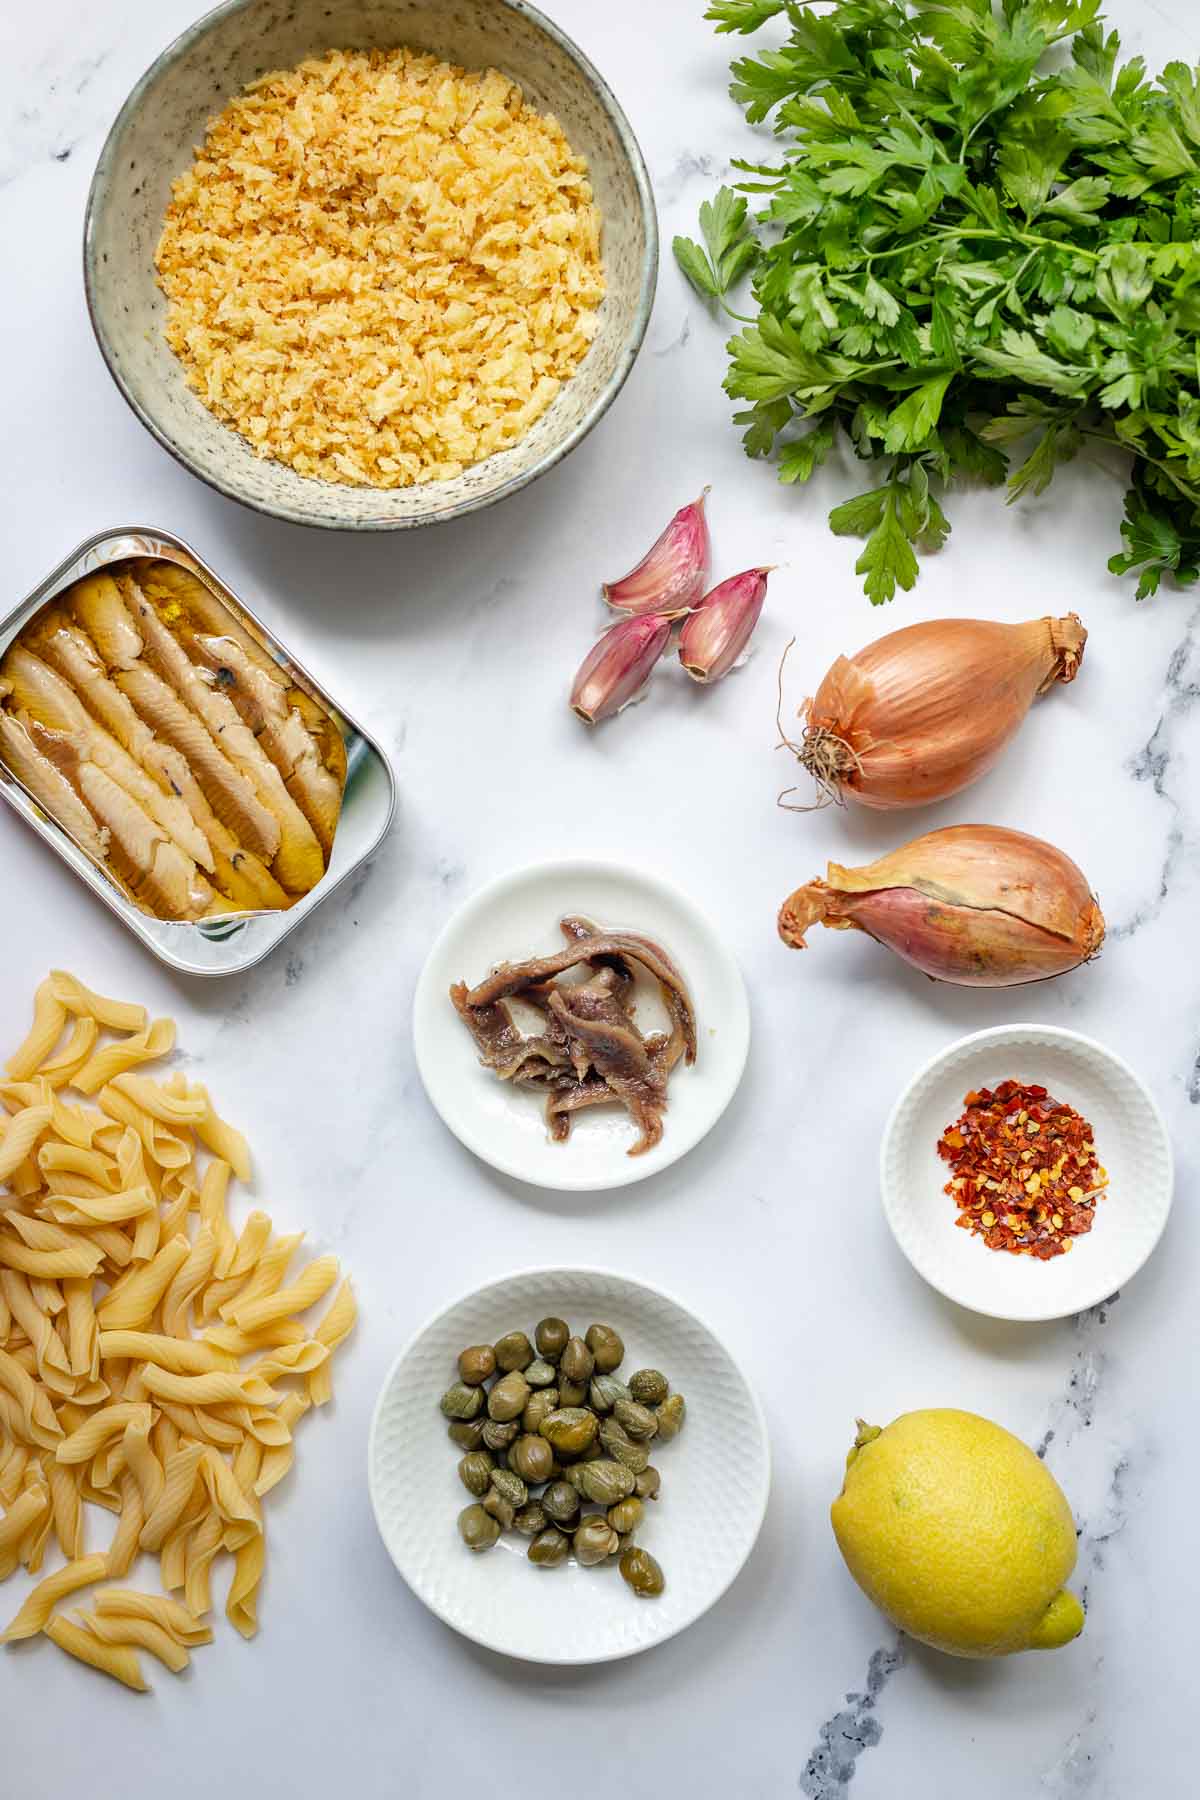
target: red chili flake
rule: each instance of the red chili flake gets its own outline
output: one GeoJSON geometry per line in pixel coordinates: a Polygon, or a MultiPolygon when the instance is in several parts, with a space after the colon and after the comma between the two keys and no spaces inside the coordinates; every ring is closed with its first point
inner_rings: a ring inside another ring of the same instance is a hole
{"type": "Polygon", "coordinates": [[[982,1237],[987,1247],[1046,1260],[1069,1251],[1074,1238],[1086,1234],[1092,1227],[1097,1197],[1107,1188],[1107,1171],[1097,1161],[1091,1125],[1073,1107],[1050,1096],[1044,1087],[1005,1080],[994,1089],[982,1088],[966,1093],[963,1114],[941,1134],[937,1153],[952,1166],[953,1176],[944,1189],[959,1210],[956,1225],[982,1237]]]}

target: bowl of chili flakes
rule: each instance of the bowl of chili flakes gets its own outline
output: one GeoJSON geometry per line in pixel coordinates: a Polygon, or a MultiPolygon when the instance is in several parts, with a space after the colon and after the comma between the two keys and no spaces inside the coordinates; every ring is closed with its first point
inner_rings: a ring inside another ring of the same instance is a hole
{"type": "Polygon", "coordinates": [[[944,1296],[973,1311],[996,1318],[1033,1322],[1068,1316],[1104,1300],[1133,1277],[1157,1245],[1170,1211],[1174,1180],[1172,1149],[1163,1116],[1148,1089],[1123,1060],[1095,1040],[1055,1026],[1016,1024],[976,1032],[951,1044],[918,1072],[898,1099],[885,1128],[881,1150],[881,1188],[885,1216],[902,1251],[919,1274],[944,1296]]]}

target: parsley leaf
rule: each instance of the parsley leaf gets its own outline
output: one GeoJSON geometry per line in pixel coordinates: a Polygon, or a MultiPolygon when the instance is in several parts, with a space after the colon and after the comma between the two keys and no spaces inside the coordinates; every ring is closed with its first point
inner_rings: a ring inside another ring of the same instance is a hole
{"type": "Polygon", "coordinates": [[[1153,505],[1135,482],[1126,495],[1125,516],[1120,529],[1126,550],[1111,557],[1107,566],[1113,573],[1124,574],[1136,569],[1141,570],[1136,595],[1139,599],[1153,596],[1158,590],[1163,574],[1172,573],[1182,584],[1192,584],[1200,575],[1200,531],[1185,537],[1171,518],[1153,505]]]}
{"type": "Polygon", "coordinates": [[[721,299],[755,263],[759,255],[759,246],[747,223],[748,203],[745,197],[723,186],[711,202],[704,202],[700,209],[700,224],[708,254],[694,241],[681,236],[674,237],[672,248],[679,266],[694,288],[705,298],[721,299]]]}
{"type": "Polygon", "coordinates": [[[711,0],[707,15],[718,30],[748,39],[769,23],[773,47],[746,45],[733,64],[731,93],[753,123],[770,122],[779,148],[774,160],[734,164],[740,178],[702,209],[700,239],[675,239],[676,256],[693,287],[717,304],[748,274],[753,314],[729,343],[726,383],[749,456],[774,459],[785,485],[807,483],[841,440],[865,463],[884,461],[885,477],[832,511],[832,530],[865,539],[857,569],[876,604],[913,585],[920,556],[946,541],[943,490],[968,479],[1007,487],[1009,500],[1043,492],[1086,437],[1106,440],[1128,456],[1132,472],[1116,572],[1139,572],[1139,595],[1154,592],[1166,575],[1185,583],[1200,572],[1200,73],[1174,61],[1154,80],[1139,57],[1122,62],[1120,40],[1101,18],[1101,0],[781,0],[711,0]]]}

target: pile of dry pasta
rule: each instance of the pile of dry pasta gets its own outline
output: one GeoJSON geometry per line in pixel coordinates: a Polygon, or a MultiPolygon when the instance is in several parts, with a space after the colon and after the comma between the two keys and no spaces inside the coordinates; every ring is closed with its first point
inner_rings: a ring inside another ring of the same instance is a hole
{"type": "Polygon", "coordinates": [[[63,1649],[135,1689],[145,1689],[137,1650],[146,1649],[175,1672],[188,1664],[190,1646],[210,1641],[211,1569],[221,1551],[234,1559],[225,1612],[244,1637],[257,1630],[257,1592],[264,1564],[263,1498],[292,1466],[293,1429],[306,1410],[330,1398],[330,1355],[355,1324],[356,1305],[346,1280],[314,1326],[299,1321],[339,1281],[337,1259],[320,1255],[287,1279],[303,1234],[276,1236],[269,1216],[253,1210],[236,1233],[226,1212],[230,1177],[251,1178],[245,1138],[215,1112],[206,1090],[175,1072],[158,1082],[135,1070],[173,1050],[174,1022],[93,993],[74,977],[57,970],[37,989],[33,1027],[0,1082],[0,1562],[0,1581],[19,1567],[38,1573],[52,1532],[66,1562],[34,1587],[0,1639],[6,1643],[43,1632],[63,1649]],[[140,1550],[159,1555],[162,1595],[107,1587],[73,1623],[54,1608],[85,1586],[125,1578],[140,1550]],[[85,1554],[84,1502],[118,1515],[108,1551],[85,1554]],[[84,1095],[92,1105],[67,1102],[66,1090],[84,1095]]]}

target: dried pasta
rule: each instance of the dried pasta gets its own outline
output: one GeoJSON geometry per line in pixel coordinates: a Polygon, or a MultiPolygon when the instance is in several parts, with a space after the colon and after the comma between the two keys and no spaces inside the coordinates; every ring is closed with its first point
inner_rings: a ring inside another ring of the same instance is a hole
{"type": "Polygon", "coordinates": [[[0,1087],[0,1581],[21,1568],[38,1574],[48,1546],[64,1560],[30,1590],[0,1642],[45,1635],[67,1653],[134,1689],[146,1689],[138,1654],[143,1649],[173,1673],[186,1667],[193,1647],[210,1641],[211,1584],[220,1558],[232,1559],[225,1614],[242,1636],[254,1635],[265,1554],[263,1499],[295,1461],[293,1429],[308,1410],[329,1398],[331,1357],[355,1323],[356,1304],[333,1256],[317,1256],[287,1279],[304,1234],[276,1235],[269,1214],[257,1209],[237,1229],[229,1210],[231,1183],[250,1179],[250,1152],[245,1137],[216,1111],[207,1091],[178,1072],[158,1081],[142,1070],[174,1048],[174,1022],[96,993],[65,971],[55,971],[36,990],[33,1022],[0,1087]],[[72,1622],[55,1608],[78,1589],[125,1576],[140,1554],[157,1555],[163,1594],[108,1586],[72,1622]],[[87,1552],[85,1521],[89,1504],[116,1516],[108,1550],[87,1552]],[[307,1324],[300,1317],[335,1289],[322,1318],[307,1324]],[[91,1104],[64,1099],[70,1089],[91,1104]]]}
{"type": "Polygon", "coordinates": [[[59,1614],[50,1619],[45,1627],[45,1634],[64,1651],[137,1691],[148,1691],[148,1685],[142,1675],[136,1651],[129,1647],[108,1645],[83,1628],[70,1622],[59,1614]]]}
{"type": "Polygon", "coordinates": [[[126,1615],[106,1616],[82,1613],[77,1615],[85,1629],[105,1644],[117,1646],[133,1646],[145,1649],[174,1673],[179,1673],[190,1664],[190,1653],[186,1645],[180,1643],[153,1620],[126,1615]]]}

